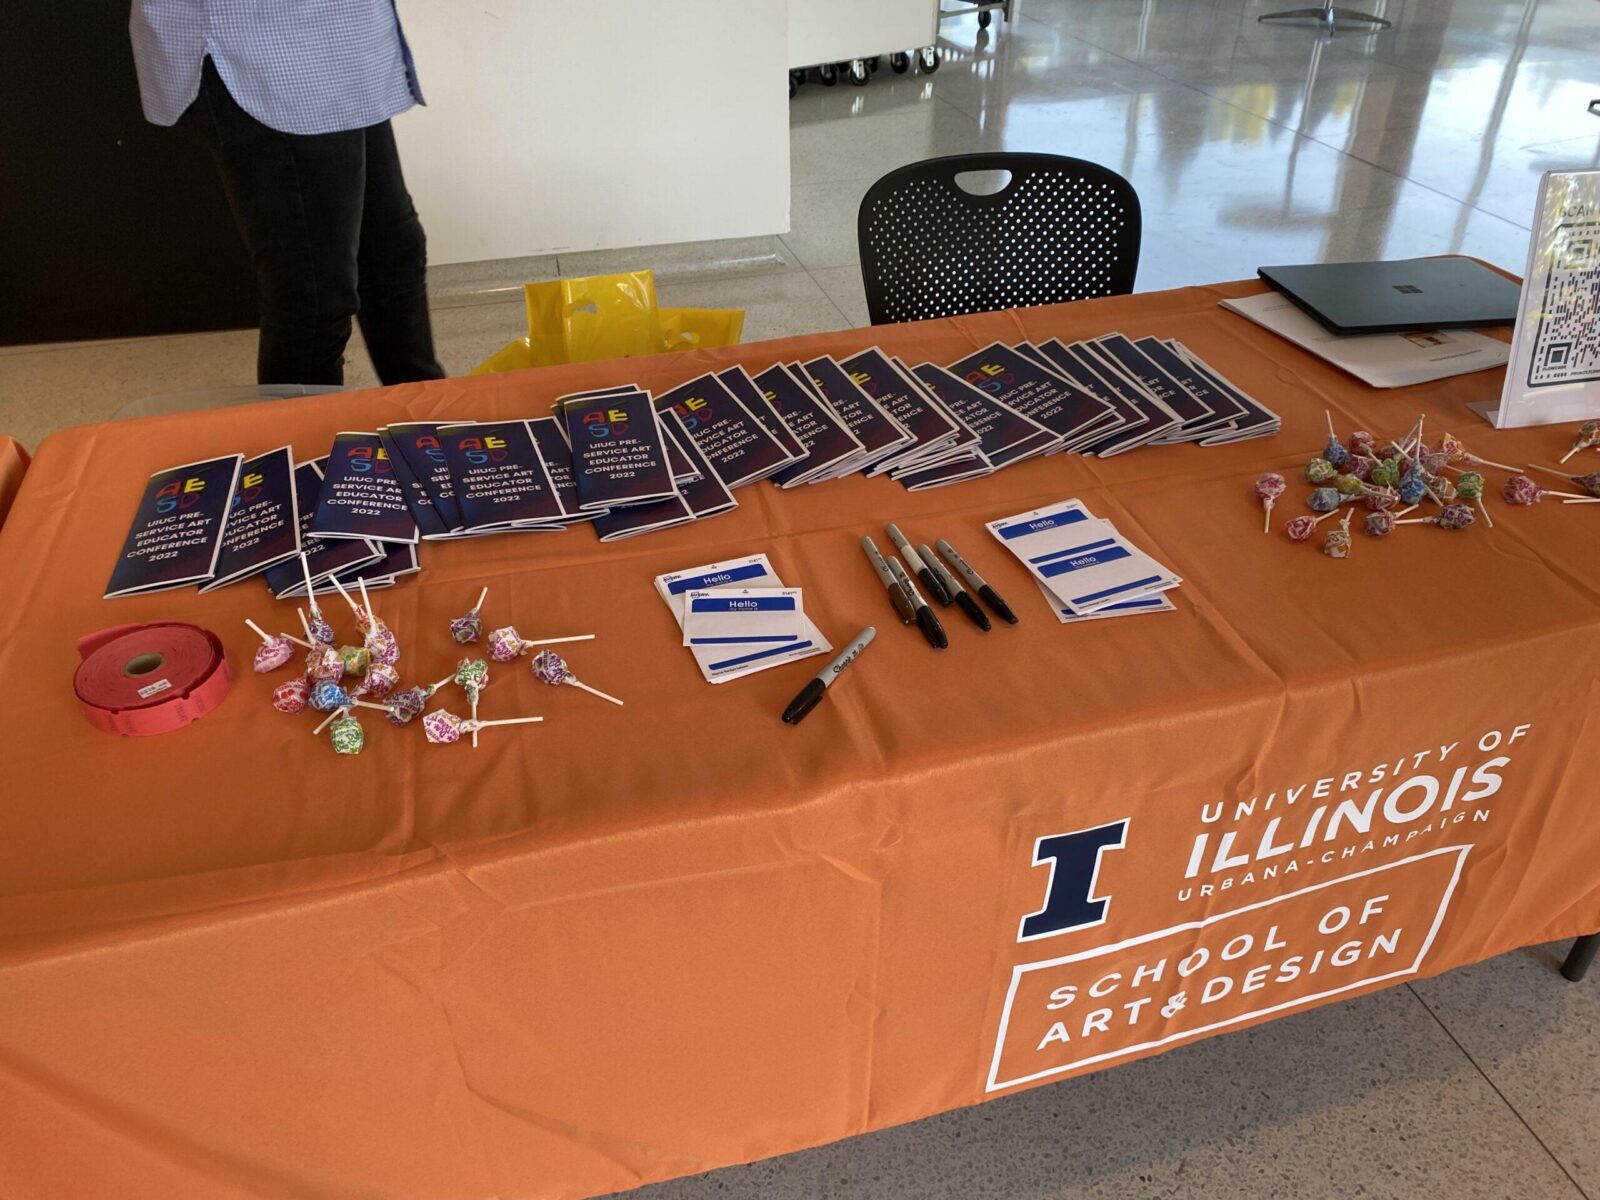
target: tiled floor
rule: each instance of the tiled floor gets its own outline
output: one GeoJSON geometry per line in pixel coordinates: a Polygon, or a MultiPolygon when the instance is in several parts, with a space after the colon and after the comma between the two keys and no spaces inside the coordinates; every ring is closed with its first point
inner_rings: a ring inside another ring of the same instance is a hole
{"type": "MultiPolygon", "coordinates": [[[[880,74],[867,88],[805,86],[793,103],[793,228],[778,244],[718,246],[712,263],[701,248],[443,268],[436,273],[436,330],[446,366],[462,372],[520,331],[519,297],[464,304],[462,293],[534,278],[609,269],[622,260],[661,268],[664,303],[746,307],[748,340],[867,322],[853,234],[856,207],[868,184],[889,168],[932,155],[988,148],[1047,150],[1095,159],[1129,176],[1142,196],[1145,222],[1141,291],[1247,276],[1262,263],[1467,252],[1520,272],[1540,171],[1600,164],[1600,121],[1585,108],[1600,92],[1600,4],[1593,0],[1343,0],[1390,16],[1393,31],[1324,38],[1307,27],[1259,25],[1255,17],[1289,0],[1024,0],[1021,20],[980,32],[970,16],[944,25],[944,64],[935,76],[880,74]]],[[[638,1191],[630,1200],[795,1198],[1075,1200],[1080,1197],[1600,1197],[1600,980],[1569,986],[1553,973],[1561,947],[1543,947],[1126,1066],[838,1145],[638,1191]]],[[[140,397],[251,381],[254,334],[242,332],[113,343],[0,350],[0,428],[32,445],[59,426],[103,419],[140,397]]],[[[373,382],[359,345],[352,350],[350,384],[373,382]]]]}

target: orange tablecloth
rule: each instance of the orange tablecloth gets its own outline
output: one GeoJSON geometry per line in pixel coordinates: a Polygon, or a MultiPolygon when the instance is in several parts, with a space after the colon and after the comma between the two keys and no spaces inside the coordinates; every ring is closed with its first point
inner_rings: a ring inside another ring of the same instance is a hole
{"type": "Polygon", "coordinates": [[[19,442],[10,436],[0,435],[0,525],[3,525],[28,466],[29,457],[19,442]]]}
{"type": "Polygon", "coordinates": [[[0,1192],[6,1196],[580,1196],[839,1139],[1543,940],[1600,929],[1599,561],[1592,509],[1491,505],[1495,529],[1408,527],[1340,562],[1262,532],[1250,482],[1267,468],[1292,475],[1324,441],[1324,406],[1342,429],[1405,430],[1419,412],[1493,459],[1551,459],[1570,430],[1487,431],[1464,404],[1498,394],[1498,372],[1397,392],[1372,392],[1215,305],[1257,285],[1234,284],[633,361],[471,379],[70,430],[45,441],[0,540],[0,725],[7,743],[0,863],[0,1192]],[[145,475],[172,463],[293,442],[302,457],[322,452],[334,432],[408,418],[537,416],[559,393],[626,380],[657,389],[733,360],[751,366],[878,343],[911,361],[948,362],[989,340],[1088,336],[1111,330],[1178,337],[1286,418],[1279,439],[1220,449],[1152,448],[1102,462],[1059,456],[916,497],[886,479],[743,490],[733,515],[607,547],[586,530],[425,546],[422,577],[374,600],[402,638],[407,679],[437,679],[456,659],[445,624],[490,583],[486,618],[530,636],[598,632],[569,656],[584,679],[627,699],[624,709],[496,667],[485,715],[546,714],[543,728],[489,730],[476,753],[369,719],[366,754],[343,760],[266,702],[276,678],[251,676],[245,617],[288,628],[294,615],[251,582],[213,594],[99,600],[145,475]],[[701,681],[650,581],[658,573],[764,550],[836,644],[870,621],[880,637],[802,727],[776,717],[818,661],[713,688],[701,681]],[[95,734],[73,708],[74,638],[112,622],[192,619],[222,633],[242,677],[219,711],[180,733],[136,742],[95,734]],[[981,523],[1075,495],[1183,575],[1175,613],[1061,627],[981,523]],[[982,636],[950,613],[951,649],[939,655],[895,620],[856,543],[891,519],[920,540],[946,535],[1011,599],[1023,622],[982,636]]]}

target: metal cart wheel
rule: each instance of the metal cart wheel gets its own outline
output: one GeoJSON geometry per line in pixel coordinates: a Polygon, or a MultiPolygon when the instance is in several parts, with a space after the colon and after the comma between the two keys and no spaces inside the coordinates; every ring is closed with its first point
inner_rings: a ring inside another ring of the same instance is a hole
{"type": "Polygon", "coordinates": [[[895,52],[890,55],[889,62],[891,70],[898,74],[905,74],[909,69],[911,64],[910,55],[904,52],[895,52]]]}
{"type": "Polygon", "coordinates": [[[930,46],[921,48],[919,52],[919,67],[924,74],[931,74],[937,71],[941,61],[940,52],[937,47],[930,46]]]}
{"type": "Polygon", "coordinates": [[[871,72],[866,62],[861,59],[851,60],[848,71],[850,83],[856,87],[864,87],[870,80],[871,72]]]}
{"type": "Polygon", "coordinates": [[[819,82],[826,87],[833,87],[838,81],[837,70],[833,64],[823,64],[816,67],[819,82]]]}

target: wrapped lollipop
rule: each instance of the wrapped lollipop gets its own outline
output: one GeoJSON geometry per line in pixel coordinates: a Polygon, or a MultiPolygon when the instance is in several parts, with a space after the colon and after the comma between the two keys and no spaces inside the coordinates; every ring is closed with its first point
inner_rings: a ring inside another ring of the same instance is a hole
{"type": "Polygon", "coordinates": [[[295,639],[286,634],[271,636],[251,620],[246,619],[247,626],[260,637],[262,644],[254,653],[253,670],[258,673],[269,673],[288,663],[294,657],[296,645],[310,649],[310,643],[295,639]]]}
{"type": "Polygon", "coordinates": [[[1586,500],[1590,497],[1572,493],[1556,491],[1543,488],[1531,478],[1525,475],[1517,475],[1507,480],[1502,490],[1502,497],[1506,503],[1517,506],[1530,506],[1538,503],[1546,496],[1555,496],[1567,499],[1586,500]]]}
{"type": "Polygon", "coordinates": [[[580,681],[571,671],[564,659],[553,651],[545,650],[534,656],[530,664],[536,677],[546,684],[555,685],[564,684],[574,686],[622,707],[624,701],[600,691],[580,681]]]}
{"type": "Polygon", "coordinates": [[[372,627],[373,623],[373,617],[369,608],[357,603],[350,593],[336,576],[330,576],[330,580],[340,595],[351,609],[359,631],[365,635],[372,627]]]}
{"type": "Polygon", "coordinates": [[[1600,471],[1586,475],[1571,475],[1563,471],[1538,464],[1530,464],[1530,467],[1567,480],[1579,486],[1592,498],[1600,498],[1600,471]]]}
{"type": "Polygon", "coordinates": [[[381,663],[371,663],[356,686],[351,689],[352,696],[369,696],[380,698],[387,696],[399,684],[399,674],[396,668],[390,665],[381,663]]]}
{"type": "Polygon", "coordinates": [[[1427,517],[1396,520],[1395,525],[1418,523],[1435,524],[1438,528],[1449,531],[1459,531],[1468,528],[1475,523],[1476,515],[1470,507],[1460,504],[1452,504],[1444,507],[1437,513],[1427,517]]]}
{"type": "Polygon", "coordinates": [[[1338,473],[1337,468],[1326,459],[1318,457],[1309,461],[1304,469],[1304,477],[1307,482],[1318,485],[1325,484],[1333,480],[1338,473]]]}
{"type": "Polygon", "coordinates": [[[1441,475],[1423,475],[1432,496],[1442,504],[1448,504],[1454,502],[1458,495],[1458,487],[1447,478],[1441,475]]]}
{"type": "Polygon", "coordinates": [[[1336,489],[1329,487],[1322,487],[1314,490],[1307,498],[1307,506],[1314,511],[1326,513],[1338,508],[1345,500],[1336,489]]]}
{"type": "Polygon", "coordinates": [[[1395,518],[1391,512],[1383,510],[1369,512],[1364,519],[1364,532],[1368,535],[1374,537],[1386,537],[1394,530],[1395,518]]]}
{"type": "Polygon", "coordinates": [[[326,680],[318,680],[312,685],[308,700],[309,707],[319,711],[328,712],[351,707],[354,701],[347,691],[336,681],[326,680]]]}
{"type": "Polygon", "coordinates": [[[387,697],[384,706],[390,721],[397,726],[404,726],[422,713],[431,697],[442,687],[456,679],[456,675],[450,675],[430,685],[415,687],[392,693],[387,697]]]}
{"type": "Polygon", "coordinates": [[[1455,481],[1456,499],[1476,504],[1479,512],[1490,529],[1494,527],[1493,522],[1483,501],[1486,480],[1482,473],[1477,471],[1462,471],[1455,481]]]}
{"type": "Polygon", "coordinates": [[[1376,442],[1374,436],[1367,430],[1358,430],[1351,433],[1348,444],[1351,454],[1358,458],[1371,458],[1376,457],[1376,442]]]}
{"type": "Polygon", "coordinates": [[[1402,501],[1409,504],[1414,504],[1429,496],[1429,490],[1427,484],[1420,474],[1414,468],[1407,471],[1400,481],[1398,491],[1402,501]]]}
{"type": "Polygon", "coordinates": [[[1370,482],[1373,460],[1366,458],[1352,455],[1347,463],[1346,472],[1365,483],[1370,482]]]}
{"type": "Polygon", "coordinates": [[[277,711],[290,714],[298,713],[304,710],[307,706],[311,689],[311,682],[307,677],[302,675],[289,680],[277,687],[272,694],[272,704],[277,711]]]}
{"type": "Polygon", "coordinates": [[[493,631],[487,635],[487,646],[490,657],[499,662],[511,662],[534,647],[568,643],[596,639],[594,634],[580,635],[534,640],[522,639],[514,627],[507,626],[493,631]]]}
{"type": "Polygon", "coordinates": [[[1338,470],[1342,471],[1346,469],[1350,458],[1350,454],[1336,434],[1331,417],[1331,413],[1325,409],[1325,414],[1328,430],[1328,440],[1321,457],[1328,462],[1338,470]]]}
{"type": "Polygon", "coordinates": [[[321,644],[331,646],[337,638],[331,625],[325,618],[317,602],[312,583],[306,554],[302,552],[299,557],[306,586],[308,603],[312,618],[307,625],[308,639],[321,644]]]}
{"type": "Polygon", "coordinates": [[[1333,483],[1334,488],[1344,497],[1351,498],[1363,496],[1368,485],[1353,474],[1340,474],[1335,476],[1333,483]]]}
{"type": "Polygon", "coordinates": [[[1327,556],[1338,559],[1348,558],[1351,550],[1351,537],[1349,528],[1352,512],[1347,509],[1339,526],[1329,531],[1323,537],[1322,552],[1327,556]]]}
{"type": "Polygon", "coordinates": [[[1261,476],[1255,481],[1254,488],[1255,494],[1261,501],[1265,509],[1264,532],[1270,532],[1270,519],[1272,509],[1277,499],[1282,496],[1286,488],[1286,481],[1282,475],[1275,473],[1268,473],[1261,476]]]}
{"type": "Polygon", "coordinates": [[[1478,464],[1517,473],[1523,469],[1486,459],[1473,453],[1458,438],[1447,432],[1440,441],[1440,448],[1445,454],[1451,464],[1455,464],[1459,470],[1462,463],[1478,464]]]}
{"type": "Polygon", "coordinates": [[[1591,421],[1583,422],[1579,428],[1578,435],[1572,447],[1559,461],[1563,464],[1583,450],[1600,445],[1600,421],[1591,421]]]}
{"type": "Polygon", "coordinates": [[[371,652],[366,647],[342,646],[337,650],[345,675],[360,676],[366,674],[373,661],[371,652]]]}
{"type": "MultiPolygon", "coordinates": [[[[344,671],[343,664],[337,652],[332,646],[314,640],[306,658],[307,675],[313,683],[325,680],[336,682],[343,677],[344,671]]],[[[308,621],[304,611],[297,609],[297,613],[309,637],[313,637],[313,627],[308,621]]]]}
{"type": "Polygon", "coordinates": [[[1368,481],[1375,486],[1392,488],[1397,487],[1400,481],[1402,467],[1394,457],[1389,459],[1380,459],[1372,464],[1368,481]]]}
{"type": "Polygon", "coordinates": [[[453,744],[459,741],[463,733],[475,734],[481,729],[497,726],[543,722],[542,716],[501,719],[486,721],[464,720],[445,710],[441,709],[427,714],[422,721],[426,739],[432,744],[453,744]]]}
{"type": "Polygon", "coordinates": [[[484,587],[472,609],[461,616],[451,619],[450,630],[453,640],[460,644],[474,644],[479,641],[483,634],[480,611],[488,592],[488,587],[484,587]]]}
{"type": "Polygon", "coordinates": [[[478,702],[481,691],[487,686],[489,679],[488,663],[481,659],[465,658],[459,661],[454,680],[465,691],[471,707],[471,718],[476,722],[478,702]]]}
{"type": "Polygon", "coordinates": [[[330,741],[336,753],[343,755],[358,755],[364,747],[364,730],[348,708],[338,708],[314,730],[314,734],[320,734],[324,727],[329,727],[330,741]]]}
{"type": "Polygon", "coordinates": [[[1399,494],[1394,488],[1386,487],[1369,487],[1364,494],[1364,501],[1367,508],[1371,511],[1387,511],[1393,509],[1399,505],[1401,499],[1399,494]]]}
{"type": "Polygon", "coordinates": [[[1334,515],[1334,511],[1329,511],[1317,517],[1306,515],[1297,516],[1287,521],[1284,527],[1284,532],[1288,539],[1294,542],[1304,542],[1310,540],[1320,522],[1334,515]]]}

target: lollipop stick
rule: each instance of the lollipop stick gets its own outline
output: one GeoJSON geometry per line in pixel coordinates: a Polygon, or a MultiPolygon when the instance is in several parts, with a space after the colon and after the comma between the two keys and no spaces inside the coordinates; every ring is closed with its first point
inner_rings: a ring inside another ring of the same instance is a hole
{"type": "Polygon", "coordinates": [[[526,723],[538,723],[545,719],[541,716],[504,719],[476,722],[475,732],[479,729],[495,726],[512,725],[526,723]]]}
{"type": "Polygon", "coordinates": [[[1486,523],[1486,526],[1490,529],[1494,529],[1494,524],[1481,495],[1476,499],[1477,506],[1486,523]]]}
{"type": "Polygon", "coordinates": [[[313,611],[317,610],[314,590],[312,584],[307,557],[305,553],[301,551],[299,558],[307,591],[308,601],[313,611]]]}
{"type": "Polygon", "coordinates": [[[270,642],[271,638],[254,621],[247,618],[245,621],[246,625],[258,635],[263,642],[270,642]]]}
{"type": "Polygon", "coordinates": [[[1564,497],[1571,501],[1587,502],[1597,498],[1580,494],[1568,493],[1550,490],[1543,490],[1543,494],[1550,496],[1564,497]]]}
{"type": "Polygon", "coordinates": [[[470,700],[470,714],[474,727],[472,731],[472,747],[477,749],[478,743],[477,713],[478,705],[478,688],[473,688],[470,700]]]}
{"type": "Polygon", "coordinates": [[[488,593],[489,589],[486,585],[482,590],[476,602],[471,611],[474,614],[479,613],[488,593]]]}
{"type": "Polygon", "coordinates": [[[446,677],[432,684],[428,685],[427,690],[430,697],[440,688],[446,684],[451,683],[456,676],[452,675],[446,677]]]}
{"type": "Polygon", "coordinates": [[[363,606],[369,619],[375,618],[371,605],[364,576],[358,578],[358,584],[362,599],[363,606]]]}
{"type": "Polygon", "coordinates": [[[595,639],[596,635],[589,634],[536,640],[525,640],[520,643],[522,648],[582,641],[595,639]]]}
{"type": "Polygon", "coordinates": [[[314,735],[320,734],[324,728],[337,719],[348,714],[349,709],[345,707],[340,707],[328,715],[313,731],[314,735]]]}
{"type": "Polygon", "coordinates": [[[615,697],[600,691],[584,683],[569,675],[563,682],[579,688],[589,693],[613,703],[622,707],[625,702],[615,697]]]}
{"type": "MultiPolygon", "coordinates": [[[[1585,504],[1600,503],[1600,498],[1594,497],[1582,497],[1578,498],[1563,499],[1562,504],[1585,504]]],[[[1553,495],[1562,495],[1562,493],[1547,493],[1553,495]]]]}
{"type": "Polygon", "coordinates": [[[1563,464],[1576,455],[1582,447],[1575,443],[1573,447],[1558,461],[1563,464]]]}
{"type": "Polygon", "coordinates": [[[1571,481],[1575,478],[1567,472],[1536,463],[1530,463],[1528,468],[1539,470],[1571,481]]]}
{"type": "Polygon", "coordinates": [[[1517,474],[1522,473],[1522,469],[1520,468],[1486,459],[1469,453],[1468,458],[1474,463],[1485,465],[1508,471],[1517,474]]]}
{"type": "Polygon", "coordinates": [[[1331,411],[1325,408],[1325,416],[1330,440],[1338,440],[1331,417],[1331,411]]]}
{"type": "Polygon", "coordinates": [[[1269,500],[1264,503],[1264,518],[1263,533],[1270,532],[1270,525],[1272,508],[1272,504],[1269,500]]]}
{"type": "Polygon", "coordinates": [[[315,640],[310,630],[306,615],[304,610],[297,607],[296,611],[307,639],[311,642],[315,640]]]}
{"type": "Polygon", "coordinates": [[[355,615],[361,616],[361,610],[352,597],[349,592],[345,589],[336,576],[330,576],[329,578],[339,593],[345,600],[355,615]]]}

